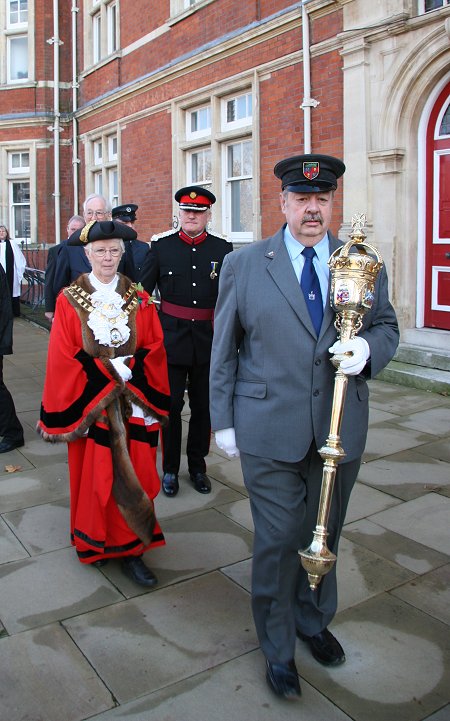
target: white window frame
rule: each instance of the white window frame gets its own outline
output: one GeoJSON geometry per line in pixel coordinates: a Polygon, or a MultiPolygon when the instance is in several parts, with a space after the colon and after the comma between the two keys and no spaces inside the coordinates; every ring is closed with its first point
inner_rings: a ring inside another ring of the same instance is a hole
{"type": "Polygon", "coordinates": [[[442,0],[442,4],[438,8],[434,8],[429,10],[425,10],[425,0],[419,0],[418,7],[418,13],[419,15],[428,13],[446,6],[449,4],[449,0],[442,0]]]}
{"type": "MultiPolygon", "coordinates": [[[[210,189],[216,196],[217,200],[212,209],[212,228],[237,244],[251,243],[260,232],[255,183],[257,175],[257,157],[256,146],[259,136],[255,115],[256,102],[253,108],[253,102],[255,95],[254,84],[255,80],[253,76],[240,82],[239,86],[229,81],[214,86],[207,94],[205,90],[200,94],[193,93],[187,97],[174,101],[172,135],[173,154],[177,159],[174,177],[174,190],[185,185],[194,184],[210,189]],[[231,185],[227,178],[227,147],[230,143],[251,142],[252,156],[251,172],[243,178],[252,181],[251,205],[245,215],[246,220],[251,213],[249,228],[241,232],[231,231],[231,185]],[[223,119],[223,110],[228,100],[243,97],[252,97],[252,105],[246,117],[229,123],[224,128],[223,119]],[[211,105],[211,129],[207,135],[196,137],[196,131],[190,131],[192,113],[211,105]],[[211,177],[193,177],[193,158],[196,153],[202,153],[210,149],[211,155],[211,177]]],[[[179,210],[174,203],[174,213],[179,210]]]]}
{"type": "Polygon", "coordinates": [[[12,28],[16,29],[21,28],[27,28],[28,24],[28,4],[29,6],[28,0],[26,0],[27,7],[26,10],[21,10],[20,4],[25,0],[7,0],[7,6],[6,10],[7,20],[7,28],[12,28]],[[11,3],[14,1],[18,2],[18,16],[19,18],[17,22],[11,22],[11,3]],[[26,12],[26,19],[20,19],[23,13],[25,15],[26,12]]]}
{"type": "Polygon", "coordinates": [[[12,151],[12,150],[8,152],[8,174],[12,175],[16,175],[18,174],[22,175],[26,174],[29,175],[30,171],[30,154],[29,150],[22,150],[12,151]],[[12,163],[13,156],[19,156],[20,162],[19,166],[14,167],[12,163]],[[26,164],[22,162],[26,155],[28,158],[28,163],[26,164]]]}
{"type": "Polygon", "coordinates": [[[7,165],[8,169],[7,178],[8,187],[9,221],[9,229],[11,237],[15,239],[18,243],[22,242],[27,243],[31,242],[31,208],[32,188],[30,168],[31,153],[29,148],[20,148],[15,149],[11,149],[7,151],[7,165]],[[15,207],[23,207],[28,208],[28,232],[23,235],[17,235],[16,230],[15,207]],[[28,184],[29,194],[29,199],[25,202],[20,202],[14,201],[14,186],[20,183],[28,184]],[[20,167],[14,167],[12,163],[13,156],[19,155],[21,160],[20,167]],[[28,155],[28,165],[22,164],[22,160],[28,155]]]}
{"type": "Polygon", "coordinates": [[[28,61],[29,55],[29,48],[28,33],[16,33],[18,34],[9,35],[7,38],[7,84],[25,83],[29,81],[28,61]],[[22,39],[26,39],[26,48],[27,56],[25,64],[26,70],[26,75],[22,78],[13,78],[11,75],[11,68],[12,64],[11,59],[12,56],[11,51],[11,46],[13,42],[22,39]]]}
{"type": "Polygon", "coordinates": [[[223,98],[221,104],[222,131],[230,131],[252,125],[253,120],[252,99],[252,92],[246,92],[223,98]],[[227,114],[228,105],[231,101],[237,103],[241,98],[245,98],[247,109],[250,108],[251,113],[232,121],[228,121],[227,114]]]}
{"type": "Polygon", "coordinates": [[[91,191],[107,197],[113,207],[118,204],[119,198],[119,166],[118,162],[119,154],[119,137],[117,131],[105,130],[101,136],[92,137],[86,149],[87,155],[87,170],[86,187],[91,189],[91,191]]]}
{"type": "Polygon", "coordinates": [[[211,106],[209,103],[204,105],[196,107],[191,109],[186,112],[186,137],[188,140],[192,140],[211,136],[211,125],[212,119],[211,106]],[[195,131],[191,130],[192,124],[192,119],[195,113],[196,114],[202,113],[202,111],[206,111],[207,119],[209,122],[209,126],[195,131]]]}
{"type": "Polygon", "coordinates": [[[120,19],[119,4],[118,0],[84,0],[84,22],[85,36],[88,40],[85,44],[85,67],[98,64],[108,59],[119,51],[120,47],[120,19]]]}
{"type": "MultiPolygon", "coordinates": [[[[222,162],[223,176],[222,186],[224,190],[224,197],[225,201],[223,206],[224,218],[224,223],[227,229],[227,237],[232,241],[241,244],[253,241],[253,232],[249,230],[243,231],[233,231],[231,226],[232,220],[232,189],[234,184],[246,180],[251,180],[253,185],[254,178],[253,147],[252,150],[252,174],[242,174],[238,176],[230,176],[228,172],[228,160],[230,147],[253,142],[248,138],[241,139],[234,139],[222,145],[222,154],[223,158],[222,162]]],[[[254,193],[252,188],[252,198],[254,193]]]]}

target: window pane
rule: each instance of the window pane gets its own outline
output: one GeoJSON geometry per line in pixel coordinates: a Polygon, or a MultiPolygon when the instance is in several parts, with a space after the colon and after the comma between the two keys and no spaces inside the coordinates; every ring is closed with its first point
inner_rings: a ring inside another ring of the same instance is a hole
{"type": "Polygon", "coordinates": [[[26,36],[21,36],[9,39],[10,53],[10,80],[16,80],[28,78],[28,40],[26,36]]]}
{"type": "Polygon", "coordinates": [[[425,0],[425,12],[427,12],[444,6],[444,0],[425,0]]]}
{"type": "Polygon", "coordinates": [[[9,25],[19,24],[23,24],[27,22],[28,16],[28,0],[10,0],[9,5],[9,25]]]}
{"type": "Polygon", "coordinates": [[[247,141],[242,144],[243,158],[243,168],[242,175],[253,175],[252,162],[252,143],[249,141],[247,141]]]}
{"type": "Polygon", "coordinates": [[[231,182],[231,232],[251,232],[252,228],[252,180],[235,181],[231,182]]]}
{"type": "Polygon", "coordinates": [[[191,154],[191,179],[193,183],[201,184],[202,183],[211,181],[211,149],[205,149],[191,154]]]}
{"type": "Polygon", "coordinates": [[[445,112],[439,131],[439,135],[441,136],[446,135],[450,135],[450,104],[449,106],[445,112]]]}
{"type": "Polygon", "coordinates": [[[235,100],[232,100],[227,102],[227,123],[232,122],[236,119],[235,116],[235,100]]]}
{"type": "Polygon", "coordinates": [[[109,160],[113,160],[117,158],[117,136],[110,136],[108,139],[108,152],[109,150],[108,156],[109,160]]]}
{"type": "Polygon", "coordinates": [[[29,182],[13,182],[13,203],[24,203],[29,202],[30,198],[30,189],[29,182]]]}
{"type": "Polygon", "coordinates": [[[28,238],[30,235],[30,210],[29,206],[17,206],[13,208],[14,218],[15,238],[28,238]]]}

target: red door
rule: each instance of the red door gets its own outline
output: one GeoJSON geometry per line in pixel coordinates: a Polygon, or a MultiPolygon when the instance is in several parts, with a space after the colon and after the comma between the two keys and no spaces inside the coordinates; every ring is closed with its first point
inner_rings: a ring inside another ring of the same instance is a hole
{"type": "Polygon", "coordinates": [[[431,114],[427,132],[426,163],[427,181],[426,204],[426,245],[425,268],[425,326],[435,328],[450,330],[450,82],[440,94],[431,114]]]}

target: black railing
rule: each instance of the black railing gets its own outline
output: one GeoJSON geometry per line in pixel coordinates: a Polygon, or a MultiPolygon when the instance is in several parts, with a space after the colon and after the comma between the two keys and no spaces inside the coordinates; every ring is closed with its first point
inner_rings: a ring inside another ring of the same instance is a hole
{"type": "Polygon", "coordinates": [[[45,279],[45,271],[38,268],[26,266],[21,286],[21,302],[30,306],[34,310],[39,306],[44,305],[45,279]]]}

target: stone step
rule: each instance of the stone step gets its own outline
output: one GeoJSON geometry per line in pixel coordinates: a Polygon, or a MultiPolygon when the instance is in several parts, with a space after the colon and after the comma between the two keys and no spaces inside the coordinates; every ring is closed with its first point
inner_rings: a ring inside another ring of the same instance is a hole
{"type": "Polygon", "coordinates": [[[394,360],[404,363],[424,367],[437,369],[446,371],[450,371],[450,352],[444,350],[442,351],[432,348],[419,347],[419,346],[406,343],[400,343],[395,356],[394,360]]]}
{"type": "Polygon", "coordinates": [[[450,396],[450,371],[415,365],[393,360],[377,376],[377,380],[381,380],[412,388],[416,388],[450,396]]]}

